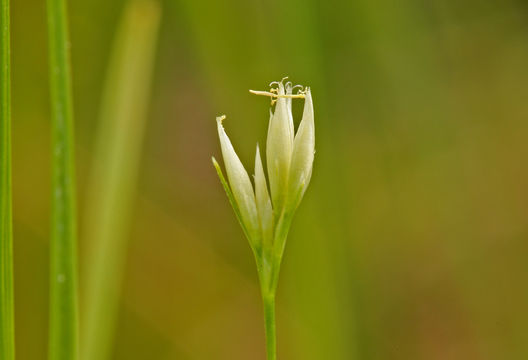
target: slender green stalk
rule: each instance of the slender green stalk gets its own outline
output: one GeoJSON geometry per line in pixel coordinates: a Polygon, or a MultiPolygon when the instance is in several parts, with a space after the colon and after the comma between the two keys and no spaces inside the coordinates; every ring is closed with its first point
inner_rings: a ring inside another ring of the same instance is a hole
{"type": "Polygon", "coordinates": [[[276,344],[276,326],[275,301],[281,262],[283,257],[284,247],[293,215],[284,212],[280,218],[276,228],[276,233],[272,249],[265,249],[262,253],[262,258],[257,260],[257,267],[259,270],[259,278],[261,286],[261,293],[263,301],[265,329],[266,344],[267,360],[276,360],[277,355],[276,344]],[[268,264],[268,266],[263,266],[260,264],[268,264]]]}
{"type": "Polygon", "coordinates": [[[160,16],[160,9],[157,1],[145,0],[133,0],[127,5],[115,39],[113,51],[107,73],[103,97],[90,184],[88,190],[84,240],[88,245],[88,258],[86,264],[83,298],[81,356],[82,360],[105,360],[110,357],[117,318],[122,275],[127,249],[127,238],[129,223],[141,153],[141,148],[147,116],[146,112],[149,98],[151,78],[160,16]]]}
{"type": "Polygon", "coordinates": [[[76,214],[75,195],[73,121],[68,31],[66,15],[66,5],[64,0],[47,0],[48,32],[52,133],[52,216],[50,250],[50,285],[49,360],[76,360],[78,356],[77,260],[76,247],[76,214]]]}
{"type": "Polygon", "coordinates": [[[284,251],[284,246],[286,241],[293,216],[292,212],[284,211],[279,218],[272,247],[263,251],[260,259],[256,253],[257,266],[261,288],[261,293],[263,301],[267,359],[270,360],[276,360],[277,355],[276,344],[276,326],[275,303],[276,292],[278,283],[280,268],[284,251]],[[267,263],[267,267],[262,265],[267,263]]]}
{"type": "Polygon", "coordinates": [[[14,333],[13,269],[12,230],[12,200],[11,177],[11,116],[10,93],[10,17],[9,0],[1,0],[0,16],[1,22],[1,31],[0,79],[1,83],[0,92],[0,105],[1,109],[0,120],[0,359],[7,360],[13,360],[15,352],[14,333]]]}
{"type": "Polygon", "coordinates": [[[262,294],[264,311],[265,329],[266,344],[267,360],[276,360],[277,356],[276,345],[276,333],[275,310],[275,293],[269,294],[262,294]]]}

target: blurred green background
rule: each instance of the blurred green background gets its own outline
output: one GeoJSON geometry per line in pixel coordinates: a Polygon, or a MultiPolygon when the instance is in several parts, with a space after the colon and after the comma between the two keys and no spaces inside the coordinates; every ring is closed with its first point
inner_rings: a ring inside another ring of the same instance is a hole
{"type": "MultiPolygon", "coordinates": [[[[410,360],[415,359],[528,359],[528,167],[528,5],[522,0],[354,0],[332,1],[304,0],[226,0],[222,1],[162,0],[162,16],[140,172],[129,231],[129,244],[113,359],[264,359],[263,318],[253,257],[210,162],[211,155],[220,156],[214,116],[226,113],[225,126],[243,162],[251,168],[256,142],[265,143],[269,101],[249,94],[248,89],[266,90],[268,82],[285,77],[312,88],[316,115],[316,156],[312,182],[294,222],[287,246],[278,292],[278,342],[280,359],[410,360]]],[[[50,180],[50,134],[45,1],[19,0],[12,3],[14,225],[17,346],[17,359],[39,360],[47,357],[49,200],[50,180]]],[[[76,130],[79,221],[81,235],[83,217],[106,67],[125,0],[74,0],[69,2],[76,130]]],[[[86,244],[80,239],[80,266],[83,274],[86,244]]]]}

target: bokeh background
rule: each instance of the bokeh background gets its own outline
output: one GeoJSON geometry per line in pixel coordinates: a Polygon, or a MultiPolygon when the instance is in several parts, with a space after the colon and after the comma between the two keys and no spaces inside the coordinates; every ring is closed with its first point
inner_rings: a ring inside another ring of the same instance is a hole
{"type": "MultiPolygon", "coordinates": [[[[293,82],[311,86],[316,112],[316,157],[312,182],[294,222],[287,246],[278,292],[278,334],[279,358],[309,360],[528,359],[528,65],[528,6],[524,0],[328,0],[225,0],[221,1],[161,0],[162,15],[139,175],[128,227],[128,247],[113,359],[264,359],[263,320],[256,272],[251,253],[209,160],[212,155],[220,156],[214,116],[227,113],[225,126],[244,164],[252,165],[256,142],[265,143],[269,101],[249,94],[248,89],[266,90],[268,83],[288,75],[293,82]]],[[[12,3],[14,216],[17,348],[18,359],[39,360],[47,357],[48,295],[48,249],[50,214],[50,134],[45,1],[19,0],[12,3]]],[[[75,111],[79,230],[83,234],[83,219],[105,73],[124,0],[73,0],[69,2],[75,111]]],[[[86,242],[79,238],[80,272],[84,272],[86,242]]]]}

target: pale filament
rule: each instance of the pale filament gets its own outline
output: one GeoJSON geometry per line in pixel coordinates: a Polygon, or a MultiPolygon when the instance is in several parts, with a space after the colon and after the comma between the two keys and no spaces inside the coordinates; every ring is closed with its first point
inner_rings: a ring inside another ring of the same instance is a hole
{"type": "Polygon", "coordinates": [[[249,90],[249,92],[256,95],[267,96],[273,98],[299,98],[303,99],[305,98],[305,94],[301,93],[295,94],[282,94],[282,95],[274,93],[275,92],[261,91],[249,90]]]}

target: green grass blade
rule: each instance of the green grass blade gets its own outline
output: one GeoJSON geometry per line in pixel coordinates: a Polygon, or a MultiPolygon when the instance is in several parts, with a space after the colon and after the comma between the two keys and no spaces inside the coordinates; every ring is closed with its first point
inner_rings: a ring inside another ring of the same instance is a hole
{"type": "Polygon", "coordinates": [[[76,251],[76,213],[75,196],[73,118],[68,31],[66,15],[66,5],[64,0],[47,0],[49,61],[52,127],[52,216],[50,250],[50,285],[49,360],[74,360],[78,358],[77,258],[76,251]]]}
{"type": "Polygon", "coordinates": [[[13,360],[15,351],[14,336],[13,266],[12,213],[11,166],[11,115],[10,92],[10,17],[9,0],[1,0],[0,10],[1,28],[0,40],[1,44],[0,67],[0,104],[1,108],[0,121],[0,359],[13,360]]]}
{"type": "Polygon", "coordinates": [[[119,307],[119,300],[122,276],[127,249],[127,238],[134,193],[141,155],[141,148],[147,116],[147,110],[160,16],[160,8],[157,1],[143,0],[132,0],[125,9],[114,43],[113,51],[107,71],[91,178],[87,194],[87,207],[83,239],[87,244],[88,256],[83,277],[83,319],[81,349],[81,359],[86,360],[105,360],[110,358],[119,307]]]}

